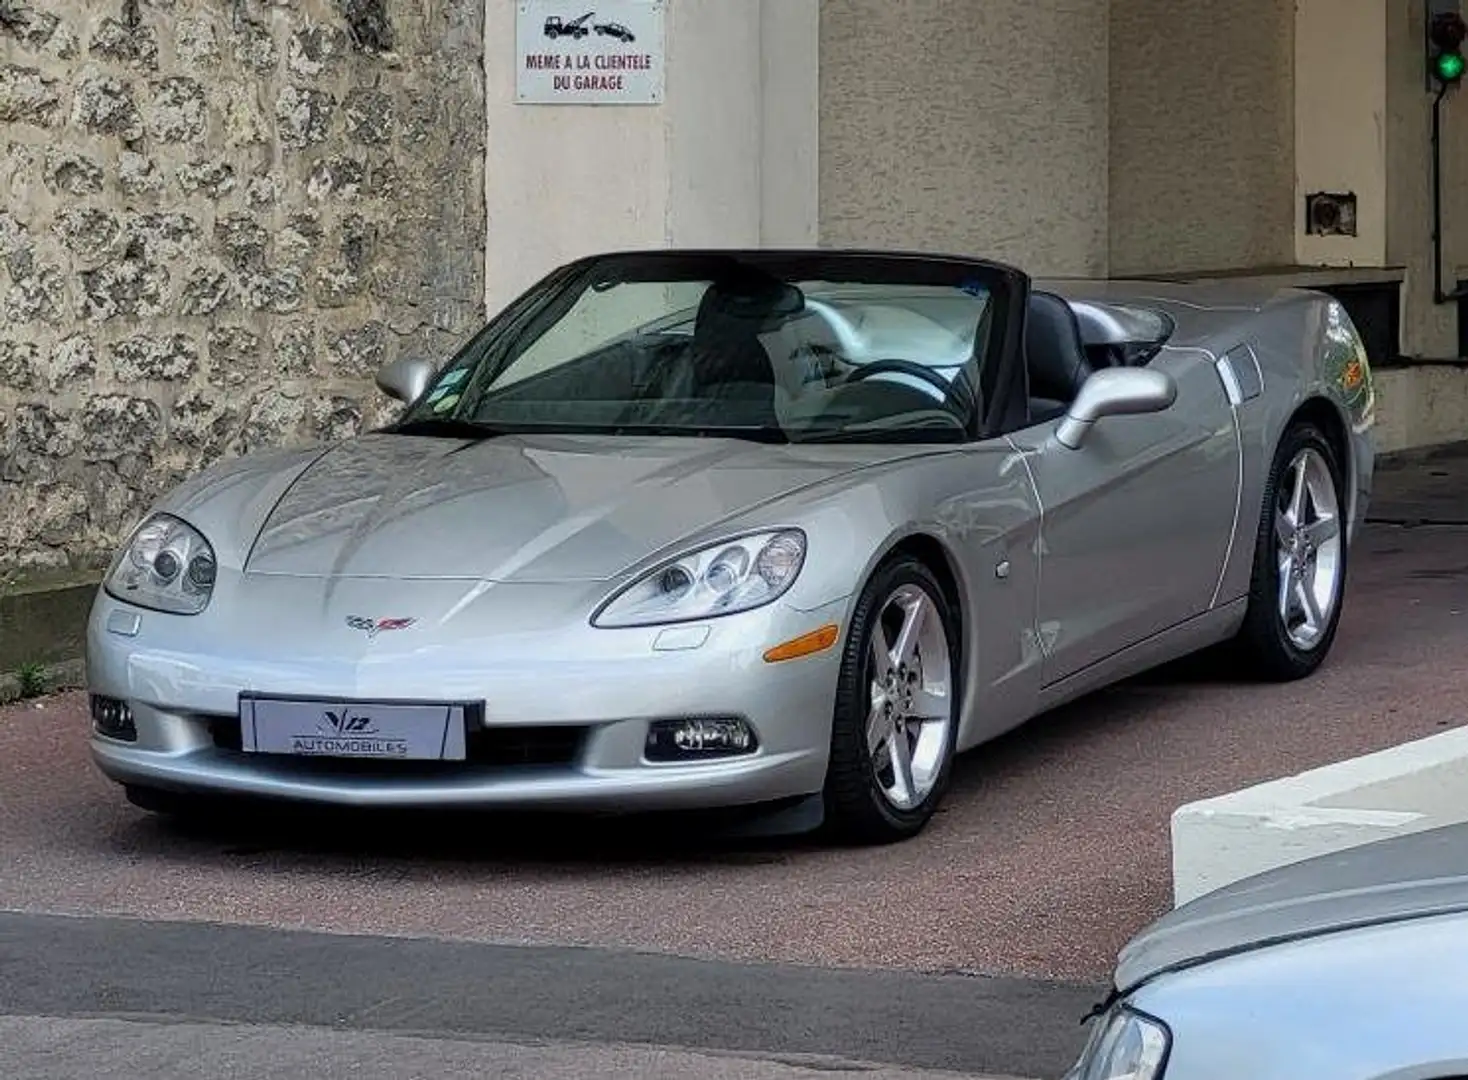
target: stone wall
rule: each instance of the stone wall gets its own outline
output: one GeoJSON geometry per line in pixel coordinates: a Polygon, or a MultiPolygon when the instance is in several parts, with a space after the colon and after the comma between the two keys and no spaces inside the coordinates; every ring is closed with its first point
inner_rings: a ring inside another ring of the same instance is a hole
{"type": "Polygon", "coordinates": [[[380,418],[387,404],[372,389],[372,373],[386,359],[451,349],[483,316],[483,0],[0,0],[0,574],[94,567],[164,487],[218,458],[260,448],[345,436],[380,418]]]}

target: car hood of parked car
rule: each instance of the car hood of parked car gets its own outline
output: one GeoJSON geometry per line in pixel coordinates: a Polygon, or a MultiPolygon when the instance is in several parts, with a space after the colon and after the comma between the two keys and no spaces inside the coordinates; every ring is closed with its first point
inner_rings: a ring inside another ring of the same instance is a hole
{"type": "MultiPolygon", "coordinates": [[[[202,529],[219,550],[220,563],[253,573],[314,577],[450,578],[526,582],[600,581],[679,541],[725,525],[757,508],[865,468],[934,449],[930,447],[768,445],[732,439],[513,435],[478,441],[376,433],[346,441],[322,453],[272,454],[233,463],[182,487],[161,506],[202,529]]],[[[798,502],[772,526],[800,525],[798,502]]]]}
{"type": "Polygon", "coordinates": [[[1114,985],[1122,995],[1158,975],[1231,955],[1351,929],[1468,910],[1468,825],[1452,825],[1363,845],[1286,866],[1228,885],[1174,910],[1137,935],[1120,953],[1114,985]]]}

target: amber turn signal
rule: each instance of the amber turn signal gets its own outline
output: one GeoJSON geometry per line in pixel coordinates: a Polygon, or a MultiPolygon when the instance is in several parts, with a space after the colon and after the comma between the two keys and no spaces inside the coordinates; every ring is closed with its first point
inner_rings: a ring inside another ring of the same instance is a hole
{"type": "Polygon", "coordinates": [[[774,663],[798,658],[823,651],[834,645],[839,636],[839,627],[834,624],[829,624],[814,631],[770,648],[762,655],[765,662],[774,663]]]}

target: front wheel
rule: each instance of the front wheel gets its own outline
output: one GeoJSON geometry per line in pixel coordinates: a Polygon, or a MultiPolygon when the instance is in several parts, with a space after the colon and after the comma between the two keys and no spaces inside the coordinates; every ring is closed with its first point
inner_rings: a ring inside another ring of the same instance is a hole
{"type": "Polygon", "coordinates": [[[1298,423],[1287,430],[1277,450],[1267,483],[1258,533],[1247,614],[1236,643],[1252,671],[1265,678],[1278,681],[1298,679],[1313,673],[1327,656],[1336,634],[1343,602],[1348,553],[1342,466],[1329,442],[1314,424],[1298,423]]]}
{"type": "Polygon", "coordinates": [[[840,671],[833,720],[830,762],[824,796],[828,818],[836,834],[859,843],[885,843],[908,838],[921,831],[937,808],[949,780],[958,725],[960,661],[956,617],[937,578],[922,561],[902,555],[883,564],[868,583],[854,608],[840,671]]]}

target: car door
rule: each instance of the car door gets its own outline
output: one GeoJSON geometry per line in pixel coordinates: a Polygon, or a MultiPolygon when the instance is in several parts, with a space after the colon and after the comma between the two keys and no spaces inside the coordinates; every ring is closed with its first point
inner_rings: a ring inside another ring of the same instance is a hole
{"type": "Polygon", "coordinates": [[[1055,441],[1053,421],[1025,428],[1011,438],[1027,459],[1042,509],[1036,631],[1045,654],[1043,681],[1048,687],[1116,653],[1210,609],[1234,528],[1239,482],[1239,444],[1228,397],[1211,358],[1201,350],[1167,349],[1148,365],[1170,374],[1177,384],[1177,399],[1170,408],[1156,413],[1105,417],[1095,424],[1078,450],[1055,441]]]}

